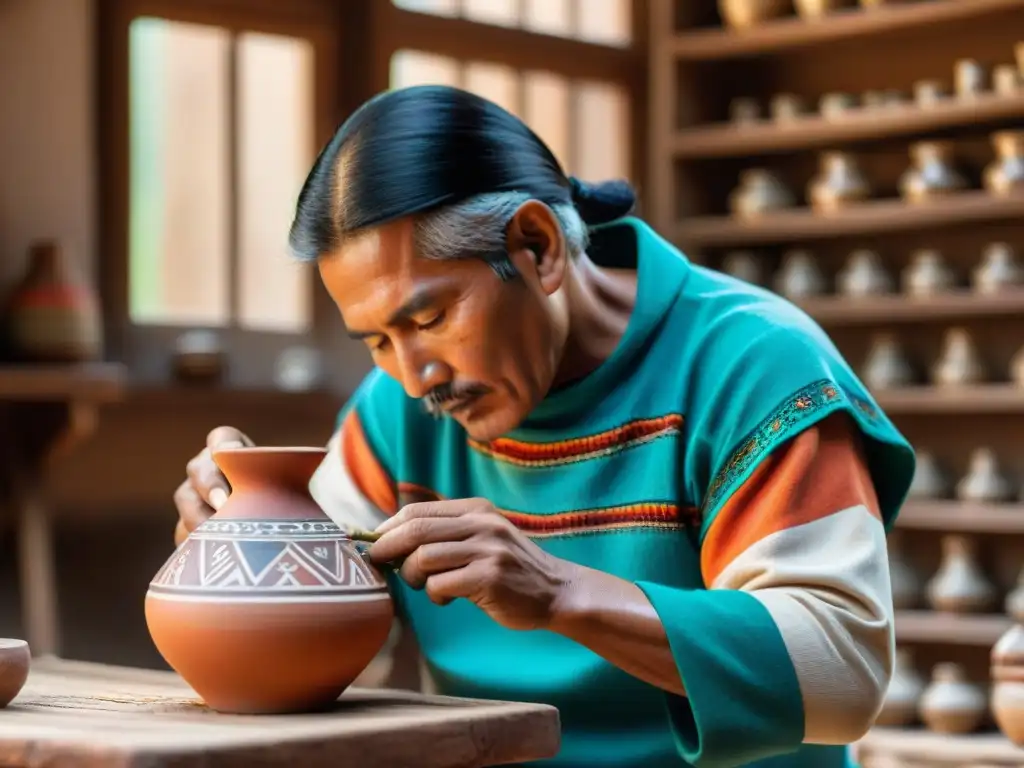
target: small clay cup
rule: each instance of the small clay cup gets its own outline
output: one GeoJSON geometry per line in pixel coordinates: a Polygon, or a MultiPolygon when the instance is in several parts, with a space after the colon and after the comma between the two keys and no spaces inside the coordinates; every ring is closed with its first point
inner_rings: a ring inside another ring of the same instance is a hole
{"type": "Polygon", "coordinates": [[[4,708],[14,700],[23,688],[28,676],[31,660],[29,645],[24,640],[12,639],[0,639],[0,709],[4,708]]]}

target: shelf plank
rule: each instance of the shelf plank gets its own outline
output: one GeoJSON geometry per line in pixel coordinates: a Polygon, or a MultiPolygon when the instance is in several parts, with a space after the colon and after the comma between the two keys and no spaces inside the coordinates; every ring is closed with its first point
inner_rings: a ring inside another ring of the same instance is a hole
{"type": "Polygon", "coordinates": [[[755,219],[742,219],[730,216],[695,217],[687,219],[678,225],[675,239],[687,247],[718,247],[783,243],[892,233],[988,221],[1013,220],[1024,216],[1024,194],[996,198],[984,191],[969,191],[918,204],[909,204],[899,199],[886,199],[869,201],[828,214],[816,214],[807,207],[774,212],[755,219]]]}
{"type": "Polygon", "coordinates": [[[918,386],[876,391],[874,395],[880,407],[889,415],[936,414],[1024,414],[1024,390],[1011,384],[990,384],[952,388],[942,388],[927,386],[918,386]]]}
{"type": "Polygon", "coordinates": [[[875,727],[857,743],[859,749],[873,753],[930,761],[945,765],[979,765],[983,762],[1016,766],[1024,765],[1024,750],[1016,746],[1000,733],[992,732],[964,735],[939,734],[917,728],[889,728],[875,727]]]}
{"type": "Polygon", "coordinates": [[[94,402],[111,402],[122,398],[126,380],[126,370],[123,365],[111,363],[93,363],[77,365],[0,365],[0,401],[41,402],[84,400],[94,402]]]}
{"type": "Polygon", "coordinates": [[[905,294],[880,295],[860,298],[848,298],[836,296],[818,297],[801,300],[796,303],[820,324],[831,326],[848,326],[959,320],[994,317],[1024,317],[1024,289],[1015,288],[988,295],[978,294],[966,289],[928,296],[909,296],[905,294]]]}
{"type": "Polygon", "coordinates": [[[984,504],[946,500],[911,499],[904,505],[896,522],[897,527],[902,529],[1013,535],[1024,534],[1024,503],[984,504]]]}
{"type": "Polygon", "coordinates": [[[895,617],[895,628],[897,643],[939,643],[991,647],[1013,626],[1013,620],[1007,616],[999,614],[954,614],[928,610],[918,611],[897,611],[895,617]]]}
{"type": "Polygon", "coordinates": [[[677,131],[672,142],[672,153],[678,159],[741,157],[789,151],[833,147],[838,144],[920,134],[948,129],[1024,118],[1024,92],[1018,95],[1006,96],[988,93],[969,98],[949,98],[933,107],[923,108],[911,103],[889,107],[853,110],[839,118],[829,119],[815,114],[782,123],[766,120],[750,125],[725,123],[694,127],[677,131]]]}
{"type": "Polygon", "coordinates": [[[818,20],[809,21],[797,16],[789,17],[758,25],[748,30],[735,30],[719,27],[681,32],[674,36],[671,46],[672,53],[678,60],[704,61],[743,57],[898,32],[936,24],[950,24],[995,13],[1021,9],[1020,0],[921,0],[911,3],[886,5],[871,9],[855,9],[840,11],[818,20]]]}

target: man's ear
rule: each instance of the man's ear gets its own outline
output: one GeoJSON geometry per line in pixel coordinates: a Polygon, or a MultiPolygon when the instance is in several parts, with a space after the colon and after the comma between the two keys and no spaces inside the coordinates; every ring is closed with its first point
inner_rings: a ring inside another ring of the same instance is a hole
{"type": "Polygon", "coordinates": [[[507,228],[507,244],[509,257],[522,275],[535,275],[545,293],[550,296],[560,288],[564,279],[568,255],[562,231],[554,212],[545,204],[536,200],[529,200],[522,204],[514,215],[507,228]]]}

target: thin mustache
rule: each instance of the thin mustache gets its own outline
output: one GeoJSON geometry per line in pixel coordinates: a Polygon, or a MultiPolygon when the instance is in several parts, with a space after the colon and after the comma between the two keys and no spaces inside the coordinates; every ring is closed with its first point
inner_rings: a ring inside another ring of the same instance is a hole
{"type": "Polygon", "coordinates": [[[437,386],[425,395],[422,399],[424,406],[428,413],[437,417],[441,416],[444,412],[444,406],[451,401],[456,401],[479,395],[485,394],[487,389],[478,385],[470,385],[459,387],[449,383],[437,386]]]}

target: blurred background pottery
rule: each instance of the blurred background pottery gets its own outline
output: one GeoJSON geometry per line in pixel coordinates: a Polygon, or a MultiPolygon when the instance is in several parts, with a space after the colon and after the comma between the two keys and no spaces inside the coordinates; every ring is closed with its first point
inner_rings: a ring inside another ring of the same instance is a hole
{"type": "Polygon", "coordinates": [[[29,647],[26,641],[18,639],[0,639],[0,710],[10,704],[19,694],[27,680],[31,662],[31,656],[29,647]]]}
{"type": "Polygon", "coordinates": [[[150,584],[145,605],[147,625],[155,645],[170,666],[182,676],[211,707],[222,712],[262,714],[316,710],[330,705],[358,676],[384,645],[392,625],[393,605],[383,577],[368,562],[352,540],[317,505],[307,490],[310,479],[327,453],[322,448],[243,448],[217,451],[213,456],[233,489],[228,502],[181,544],[150,584]]]}

